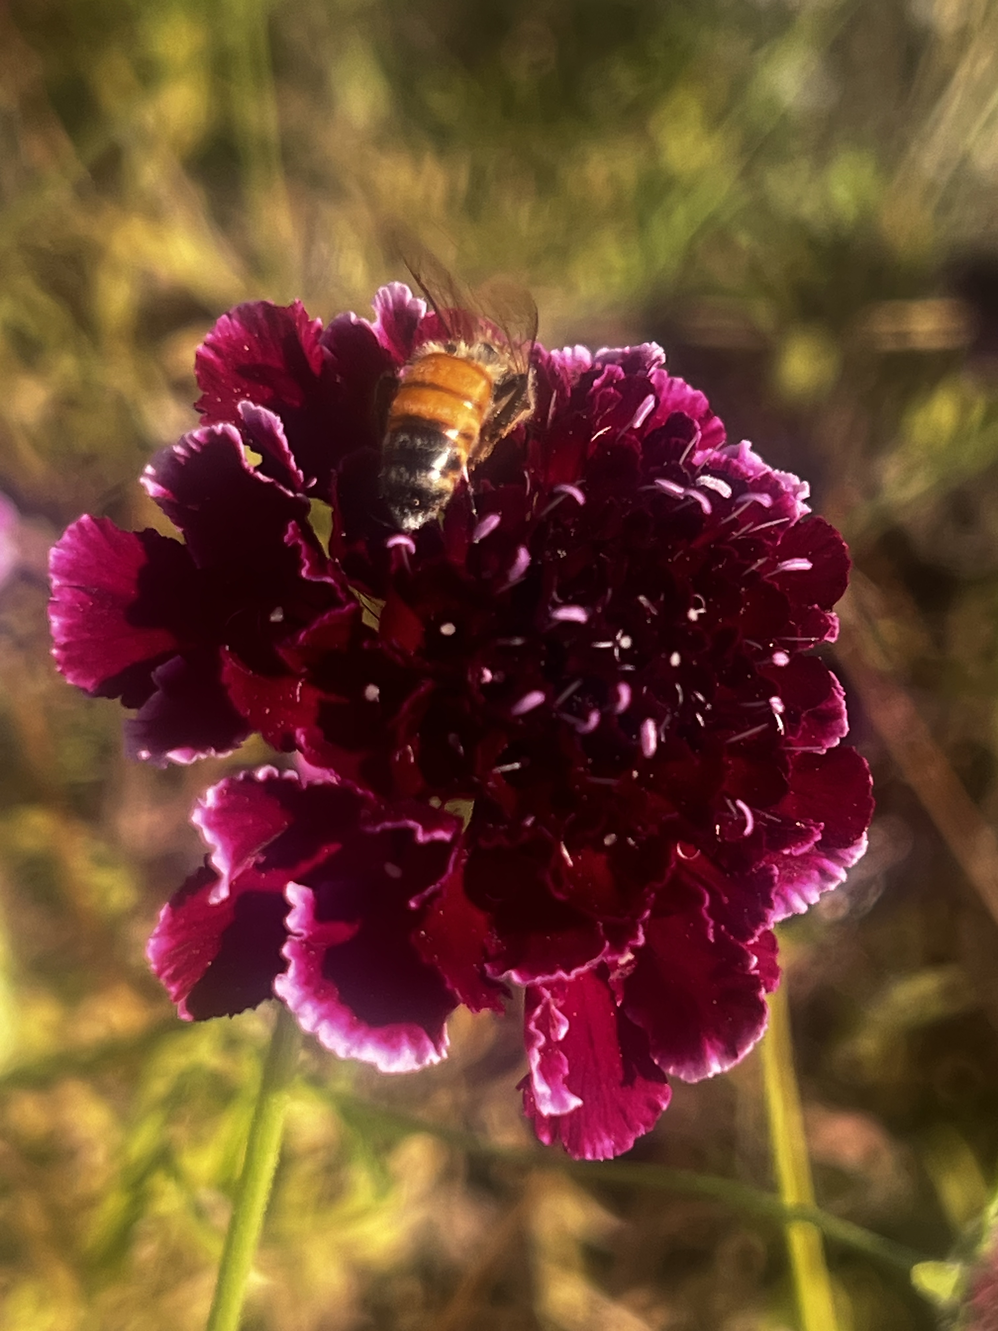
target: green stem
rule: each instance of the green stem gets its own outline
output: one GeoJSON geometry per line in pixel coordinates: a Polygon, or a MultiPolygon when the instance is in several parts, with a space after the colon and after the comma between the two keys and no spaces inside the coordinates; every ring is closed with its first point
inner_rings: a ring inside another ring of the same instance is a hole
{"type": "MultiPolygon", "coordinates": [[[[814,1206],[814,1193],[799,1094],[794,1067],[788,1003],[785,984],[770,997],[769,1028],[762,1045],[763,1069],[772,1153],[781,1198],[788,1207],[814,1206]]],[[[837,1323],[831,1282],[825,1260],[821,1232],[811,1223],[795,1220],[786,1224],[786,1239],[793,1276],[802,1331],[836,1331],[837,1323]]]]}
{"type": "Polygon", "coordinates": [[[289,1089],[296,1072],[301,1041],[300,1030],[288,1009],[281,1005],[278,1010],[247,1141],[243,1165],[224,1246],[206,1331],[237,1331],[248,1282],[279,1157],[289,1089]]]}
{"type": "Polygon", "coordinates": [[[548,1149],[506,1147],[479,1138],[474,1135],[379,1105],[315,1081],[310,1081],[312,1092],[347,1118],[362,1133],[374,1129],[399,1140],[415,1133],[426,1133],[470,1155],[529,1170],[559,1170],[592,1185],[612,1185],[664,1191],[714,1200],[731,1208],[781,1224],[802,1219],[817,1227],[828,1239],[908,1274],[913,1266],[931,1260],[931,1255],[915,1250],[813,1206],[791,1206],[776,1195],[727,1178],[647,1163],[573,1161],[548,1149]]]}

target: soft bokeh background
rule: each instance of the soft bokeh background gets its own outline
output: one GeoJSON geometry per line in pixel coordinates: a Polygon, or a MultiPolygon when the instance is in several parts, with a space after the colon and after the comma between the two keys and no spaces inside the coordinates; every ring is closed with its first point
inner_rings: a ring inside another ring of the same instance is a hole
{"type": "MultiPolygon", "coordinates": [[[[146,458],[193,424],[193,350],[216,316],[239,299],[303,297],[313,315],[365,308],[390,269],[378,237],[401,216],[468,279],[507,272],[535,290],[545,342],[661,340],[674,368],[707,391],[735,439],[750,436],[770,461],[812,478],[819,507],[846,529],[858,569],[835,659],[850,687],[854,739],[874,764],[880,802],[869,853],[843,890],[783,934],[795,1044],[819,1200],[828,1209],[938,1257],[962,1239],[991,1192],[998,1149],[998,584],[998,7],[994,0],[474,0],[213,0],[10,0],[0,8],[0,491],[0,818],[0,1324],[15,1331],[188,1331],[203,1325],[270,1014],[183,1027],[144,966],[143,945],[160,904],[201,854],[187,809],[224,764],[157,772],[123,761],[118,705],[83,699],[51,670],[44,616],[46,545],[83,509],[138,527],[157,519],[134,482],[146,458]]],[[[783,1238],[775,1225],[718,1203],[501,1153],[530,1145],[514,1091],[523,1051],[515,1016],[456,1019],[451,1062],[405,1079],[383,1079],[310,1050],[247,1311],[247,1331],[774,1331],[796,1325],[783,1238]],[[477,1147],[414,1124],[413,1119],[475,1135],[477,1147]]],[[[728,1077],[676,1090],[672,1109],[632,1157],[773,1187],[758,1054],[728,1077]]],[[[829,1243],[842,1331],[930,1329],[936,1317],[899,1270],[829,1243]]]]}

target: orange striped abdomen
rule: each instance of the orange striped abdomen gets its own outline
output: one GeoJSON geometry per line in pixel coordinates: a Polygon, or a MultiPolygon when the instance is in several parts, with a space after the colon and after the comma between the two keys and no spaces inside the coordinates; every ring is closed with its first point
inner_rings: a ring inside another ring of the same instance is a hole
{"type": "Polygon", "coordinates": [[[433,352],[419,358],[409,365],[390,408],[387,431],[390,436],[406,419],[433,423],[467,454],[477,442],[485,415],[492,400],[493,380],[486,371],[473,361],[445,353],[433,352]]]}

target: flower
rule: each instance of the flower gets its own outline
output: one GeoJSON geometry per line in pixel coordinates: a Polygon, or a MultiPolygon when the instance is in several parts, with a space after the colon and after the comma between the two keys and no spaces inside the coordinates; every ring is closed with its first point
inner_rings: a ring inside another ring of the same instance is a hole
{"type": "Polygon", "coordinates": [[[378,495],[378,399],[440,322],[401,284],[378,293],[373,324],[345,315],[323,329],[298,306],[243,305],[221,319],[197,356],[203,425],[149,464],[143,482],[185,541],[82,517],[54,550],[52,620],[57,664],[74,684],[139,710],[129,725],[132,752],[158,762],[229,751],[253,730],[298,761],[299,776],[267,769],[216,786],[195,817],[212,849],[208,863],[165,908],[149,949],[154,967],[187,1017],[235,1012],[275,992],[329,1048],[398,1071],[441,1057],[450,1007],[500,1008],[511,983],[525,987],[525,1108],[541,1138],[586,1159],[616,1155],[652,1126],[669,1101],[669,1075],[693,1081],[732,1066],[760,1038],[777,970],[773,923],[814,903],[862,853],[872,809],[868,768],[841,740],[847,729],[843,689],[812,648],[834,639],[850,563],[840,535],[806,508],[807,485],[767,466],[747,444],[730,445],[703,395],[667,373],[660,348],[534,350],[534,413],[458,486],[440,522],[400,534],[378,495]],[[327,549],[311,520],[328,503],[333,520],[327,549]]]}

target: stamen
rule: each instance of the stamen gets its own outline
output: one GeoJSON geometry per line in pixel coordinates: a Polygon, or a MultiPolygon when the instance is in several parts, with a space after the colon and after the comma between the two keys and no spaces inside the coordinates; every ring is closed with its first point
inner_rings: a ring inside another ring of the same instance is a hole
{"type": "Polygon", "coordinates": [[[280,607],[276,607],[270,614],[268,618],[270,623],[277,624],[283,622],[284,618],[284,610],[280,607]]]}
{"type": "Polygon", "coordinates": [[[806,558],[793,558],[780,562],[774,571],[776,573],[795,571],[809,571],[813,568],[813,564],[811,560],[806,558]]]}
{"type": "Polygon", "coordinates": [[[484,539],[496,529],[501,524],[501,514],[493,512],[486,515],[479,521],[474,530],[472,536],[472,542],[477,543],[484,539]]]}
{"type": "Polygon", "coordinates": [[[524,715],[540,706],[545,702],[545,693],[540,690],[532,690],[527,693],[516,702],[511,709],[511,715],[518,717],[524,715]]]}
{"type": "Polygon", "coordinates": [[[641,722],[640,731],[640,743],[643,756],[647,759],[653,758],[657,748],[658,740],[656,723],[653,718],[647,717],[641,722]]]}
{"type": "Polygon", "coordinates": [[[729,745],[752,737],[763,732],[767,729],[767,723],[763,723],[730,737],[725,742],[729,745]]]}
{"type": "Polygon", "coordinates": [[[379,701],[380,695],[380,687],[373,683],[369,683],[364,687],[363,696],[365,700],[372,703],[379,701]]]}
{"type": "Polygon", "coordinates": [[[677,650],[671,653],[669,660],[670,667],[677,668],[681,665],[681,655],[677,650]]]}
{"type": "Polygon", "coordinates": [[[586,502],[585,496],[579,487],[566,483],[553,486],[553,492],[569,496],[574,499],[580,506],[584,506],[586,502]]]}
{"type": "Polygon", "coordinates": [[[655,486],[664,491],[676,497],[683,497],[685,493],[684,487],[670,480],[663,478],[657,478],[655,481],[655,486]]]}
{"type": "Polygon", "coordinates": [[[753,834],[755,823],[754,814],[747,804],[741,799],[735,799],[734,804],[742,812],[745,822],[745,827],[743,833],[743,837],[747,838],[753,834]]]}
{"type": "Polygon", "coordinates": [[[531,556],[526,547],[521,545],[518,549],[517,554],[512,565],[508,571],[506,587],[511,587],[523,578],[531,562],[531,556]]]}
{"type": "Polygon", "coordinates": [[[449,637],[454,636],[456,632],[456,627],[453,623],[448,621],[440,625],[439,631],[442,636],[449,637]]]}
{"type": "Polygon", "coordinates": [[[587,717],[584,721],[580,719],[564,713],[558,714],[567,722],[581,735],[589,734],[593,732],[599,724],[601,717],[599,709],[590,709],[587,717]]]}
{"type": "Polygon", "coordinates": [[[636,410],[628,428],[638,429],[644,423],[656,404],[656,399],[654,395],[649,394],[636,410]]]}
{"type": "Polygon", "coordinates": [[[774,666],[780,667],[784,667],[789,663],[790,657],[785,651],[777,650],[772,653],[771,662],[774,666]]]}
{"type": "Polygon", "coordinates": [[[730,498],[733,492],[730,484],[721,478],[708,474],[704,474],[697,478],[696,484],[705,488],[711,489],[725,498],[730,498]]]}
{"type": "Polygon", "coordinates": [[[566,687],[560,695],[555,699],[553,706],[557,708],[571,696],[575,693],[582,684],[582,678],[580,677],[566,687]]]}
{"type": "Polygon", "coordinates": [[[626,711],[631,704],[632,694],[631,687],[625,682],[621,681],[616,684],[617,694],[617,699],[613,710],[615,714],[619,715],[626,711]]]}
{"type": "Polygon", "coordinates": [[[587,623],[590,612],[583,607],[575,605],[563,605],[554,607],[550,611],[550,616],[553,621],[560,622],[566,622],[587,623]]]}

